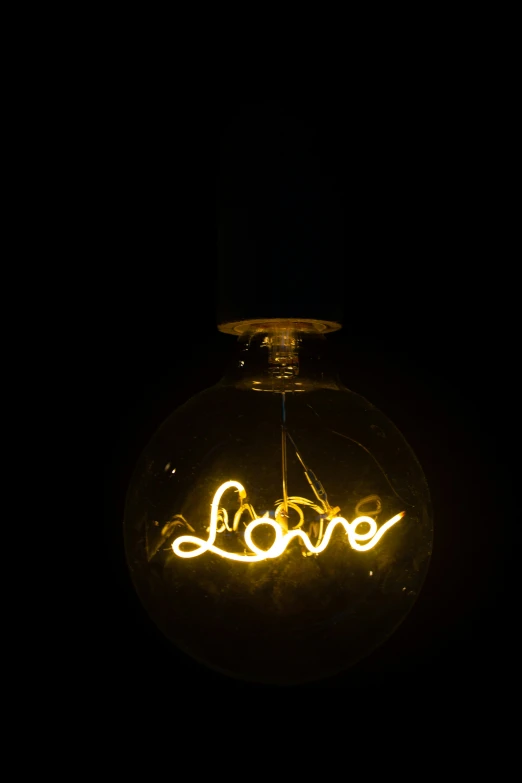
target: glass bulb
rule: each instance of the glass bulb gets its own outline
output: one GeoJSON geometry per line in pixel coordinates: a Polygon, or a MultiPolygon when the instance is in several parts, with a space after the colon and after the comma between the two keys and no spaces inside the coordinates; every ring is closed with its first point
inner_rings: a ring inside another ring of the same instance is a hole
{"type": "Polygon", "coordinates": [[[414,604],[427,572],[432,546],[433,530],[428,486],[416,457],[396,427],[368,401],[343,386],[322,358],[324,334],[338,326],[327,322],[283,320],[231,323],[221,329],[239,335],[239,356],[233,369],[215,386],[195,396],[166,420],[143,451],[128,490],[124,527],[127,558],[134,585],[150,617],[170,640],[198,661],[229,676],[266,683],[297,683],[320,679],[342,671],[368,655],[394,631],[414,604]]]}

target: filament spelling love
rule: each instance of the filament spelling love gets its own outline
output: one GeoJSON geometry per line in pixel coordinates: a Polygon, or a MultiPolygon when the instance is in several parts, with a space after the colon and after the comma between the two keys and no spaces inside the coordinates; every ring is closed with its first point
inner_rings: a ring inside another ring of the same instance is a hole
{"type": "Polygon", "coordinates": [[[251,563],[279,557],[293,539],[299,538],[311,554],[319,554],[325,550],[337,525],[341,525],[345,530],[351,547],[358,551],[367,551],[373,548],[387,531],[404,517],[406,512],[401,512],[390,519],[378,529],[375,520],[368,516],[359,516],[350,523],[342,517],[335,517],[330,520],[320,544],[315,547],[306,533],[298,528],[284,533],[280,524],[270,519],[267,514],[262,517],[257,517],[247,525],[244,534],[245,540],[252,554],[238,554],[226,551],[214,545],[218,529],[219,504],[224,493],[232,487],[237,488],[242,504],[246,499],[246,491],[238,481],[228,481],[221,485],[216,492],[212,502],[208,540],[188,535],[178,537],[172,544],[173,553],[182,558],[191,558],[199,556],[209,551],[231,560],[251,563]],[[260,525],[270,525],[275,533],[275,540],[268,550],[261,550],[252,539],[253,531],[260,525]],[[369,524],[369,530],[365,533],[357,533],[357,528],[363,523],[369,524]],[[185,544],[192,544],[197,548],[187,551],[180,548],[185,544]]]}

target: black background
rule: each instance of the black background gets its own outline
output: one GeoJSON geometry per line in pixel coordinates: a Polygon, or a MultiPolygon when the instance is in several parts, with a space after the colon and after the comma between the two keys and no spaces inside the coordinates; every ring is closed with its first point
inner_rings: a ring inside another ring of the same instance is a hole
{"type": "MultiPolygon", "coordinates": [[[[315,143],[343,201],[343,270],[339,271],[325,259],[316,283],[344,306],[344,329],[329,337],[344,384],[370,400],[398,426],[417,455],[427,477],[433,500],[435,533],[433,557],[425,585],[411,614],[386,644],[350,671],[324,682],[300,687],[346,689],[384,685],[398,681],[494,687],[509,670],[508,644],[502,621],[504,523],[513,513],[510,462],[507,447],[511,437],[510,390],[515,353],[513,315],[506,302],[507,274],[502,246],[503,218],[496,194],[495,161],[473,107],[448,100],[438,105],[393,106],[364,123],[338,110],[332,102],[282,101],[280,106],[317,130],[315,143]]],[[[217,332],[217,206],[219,195],[221,134],[237,112],[246,110],[241,101],[189,102],[173,111],[144,95],[116,108],[117,119],[107,136],[104,208],[100,217],[110,227],[108,253],[112,260],[102,278],[104,325],[98,392],[105,409],[101,447],[106,479],[106,546],[109,568],[108,606],[110,619],[106,664],[115,685],[128,683],[138,671],[173,673],[190,689],[250,690],[259,686],[229,680],[196,664],[165,641],[140,606],[125,568],[122,529],[125,493],[136,460],[152,434],[171,411],[200,390],[218,381],[235,351],[235,338],[217,332]]],[[[255,287],[258,269],[250,269],[249,287],[255,287]]],[[[245,143],[243,162],[256,152],[245,143]]],[[[155,676],[142,687],[155,689],[155,676]]]]}

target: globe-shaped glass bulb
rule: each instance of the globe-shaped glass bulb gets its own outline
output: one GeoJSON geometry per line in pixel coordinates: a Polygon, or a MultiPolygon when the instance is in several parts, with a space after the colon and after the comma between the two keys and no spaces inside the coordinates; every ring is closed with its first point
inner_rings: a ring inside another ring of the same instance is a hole
{"type": "Polygon", "coordinates": [[[336,326],[324,322],[283,320],[231,324],[224,328],[239,335],[239,355],[234,367],[217,385],[192,398],[168,418],[152,438],[140,458],[128,490],[124,528],[127,559],[134,585],[150,617],[173,643],[200,662],[227,675],[255,682],[290,684],[315,680],[340,672],[368,655],[395,630],[414,604],[427,572],[432,546],[433,530],[428,486],[417,459],[398,429],[368,401],[343,386],[321,358],[324,333],[336,326]]]}

